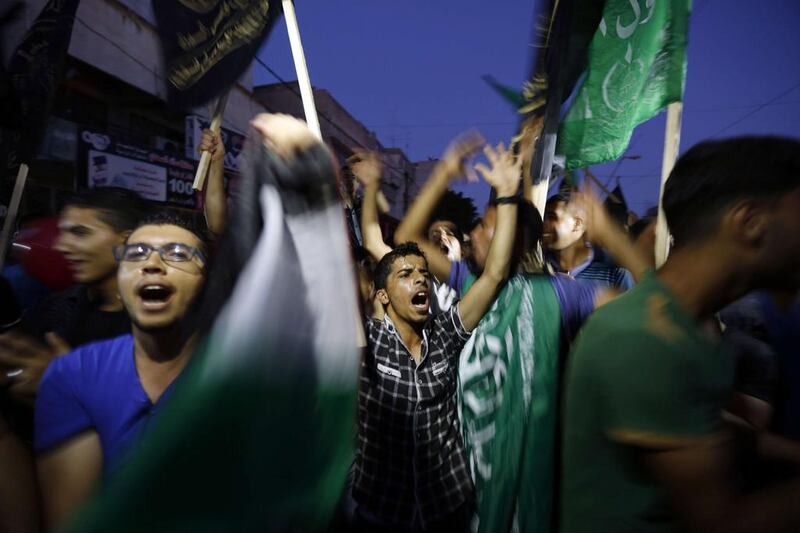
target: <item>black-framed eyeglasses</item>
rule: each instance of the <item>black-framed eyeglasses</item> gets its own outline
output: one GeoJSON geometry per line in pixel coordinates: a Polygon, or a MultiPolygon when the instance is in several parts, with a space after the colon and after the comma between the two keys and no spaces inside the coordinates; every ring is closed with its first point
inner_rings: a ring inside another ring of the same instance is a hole
{"type": "Polygon", "coordinates": [[[203,253],[195,247],[181,243],[169,243],[161,247],[154,247],[144,243],[133,243],[131,244],[121,245],[115,246],[113,250],[114,256],[117,261],[136,262],[146,261],[150,256],[153,251],[157,251],[164,262],[169,263],[177,263],[190,261],[196,256],[205,265],[206,259],[203,253]]]}

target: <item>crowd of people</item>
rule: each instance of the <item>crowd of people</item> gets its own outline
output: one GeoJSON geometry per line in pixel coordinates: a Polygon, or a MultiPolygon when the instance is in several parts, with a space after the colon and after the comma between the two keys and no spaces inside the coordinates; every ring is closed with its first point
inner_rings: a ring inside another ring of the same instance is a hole
{"type": "MultiPolygon", "coordinates": [[[[375,153],[356,152],[345,169],[362,185],[349,240],[363,329],[360,368],[351,370],[358,389],[348,475],[338,495],[338,511],[321,529],[370,532],[545,531],[800,531],[800,353],[800,141],[774,137],[746,137],[700,143],[681,156],[665,185],[662,204],[673,243],[667,263],[655,269],[652,219],[628,228],[612,218],[590,188],[563,191],[549,198],[541,215],[523,188],[523,157],[503,145],[489,146],[475,133],[456,139],[439,161],[392,236],[381,232],[381,161],[375,153]],[[485,161],[474,168],[493,189],[479,221],[473,228],[435,216],[443,195],[481,148],[485,161]]],[[[207,130],[201,147],[213,153],[204,221],[157,210],[131,192],[113,188],[88,190],[63,203],[56,248],[67,257],[76,284],[26,310],[13,286],[3,281],[3,305],[18,310],[0,325],[0,383],[0,530],[17,532],[60,529],[120,472],[165,408],[187,390],[176,388],[225,308],[229,324],[238,317],[230,299],[234,287],[246,292],[253,278],[241,275],[258,234],[245,216],[227,214],[221,183],[223,145],[207,130]]],[[[294,231],[299,216],[339,202],[326,197],[336,174],[331,156],[300,120],[272,115],[255,119],[252,143],[261,150],[242,179],[257,177],[293,195],[278,207],[294,231]]],[[[336,244],[309,225],[303,234],[307,248],[317,249],[314,278],[322,284],[338,261],[325,248],[336,244]]],[[[256,530],[304,530],[289,521],[262,516],[256,530]]],[[[290,246],[282,268],[307,270],[302,248],[290,246]]],[[[269,204],[250,183],[255,203],[269,204]]],[[[247,213],[264,227],[266,215],[247,213]]],[[[286,270],[287,288],[297,275],[286,270]]],[[[314,335],[301,329],[283,335],[314,335]]],[[[323,439],[303,445],[326,447],[323,439]]],[[[171,529],[186,530],[173,518],[171,529]]]]}

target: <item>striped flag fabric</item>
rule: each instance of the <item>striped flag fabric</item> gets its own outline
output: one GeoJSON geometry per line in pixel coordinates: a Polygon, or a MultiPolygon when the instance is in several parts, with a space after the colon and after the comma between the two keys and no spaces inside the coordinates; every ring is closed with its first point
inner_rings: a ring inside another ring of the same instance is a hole
{"type": "Polygon", "coordinates": [[[356,348],[356,291],[343,216],[334,191],[334,171],[330,154],[321,144],[299,155],[291,166],[268,152],[261,144],[248,155],[248,169],[225,236],[217,252],[222,270],[212,269],[206,286],[212,295],[227,280],[225,267],[234,266],[235,287],[169,400],[128,461],[78,515],[67,531],[94,532],[188,531],[197,532],[240,531],[325,531],[343,490],[354,450],[357,376],[360,351],[356,348]]]}

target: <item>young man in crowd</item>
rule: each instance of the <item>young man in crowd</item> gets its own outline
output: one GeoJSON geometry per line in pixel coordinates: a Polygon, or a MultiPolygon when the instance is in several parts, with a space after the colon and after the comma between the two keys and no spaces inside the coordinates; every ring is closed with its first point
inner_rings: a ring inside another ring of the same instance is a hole
{"type": "Polygon", "coordinates": [[[456,392],[458,356],[471,331],[482,317],[508,273],[515,232],[517,190],[520,182],[520,167],[512,155],[501,147],[496,151],[488,147],[484,149],[493,167],[478,166],[479,171],[507,202],[497,208],[497,228],[482,274],[457,305],[434,317],[429,315],[431,281],[425,254],[413,243],[402,244],[382,257],[376,269],[375,284],[379,301],[385,312],[383,319],[369,319],[366,324],[368,345],[362,365],[359,398],[359,441],[355,467],[353,495],[358,505],[356,516],[357,527],[363,531],[466,531],[473,506],[472,485],[462,442],[456,405],[456,392]]]}
{"type": "MultiPolygon", "coordinates": [[[[112,253],[113,248],[125,240],[149,207],[135,192],[120,188],[109,187],[92,189],[77,195],[67,201],[60,215],[58,238],[54,247],[65,256],[71,267],[75,285],[48,298],[24,316],[23,327],[0,335],[0,363],[9,369],[10,374],[0,373],[0,379],[17,401],[32,405],[43,372],[53,358],[87,342],[111,338],[130,332],[130,320],[122,305],[117,285],[117,264],[112,253]]],[[[222,231],[225,215],[223,176],[224,145],[218,135],[205,130],[199,148],[211,152],[212,158],[205,196],[205,214],[210,231],[216,235],[222,231]]]]}
{"type": "Polygon", "coordinates": [[[630,272],[609,262],[600,256],[587,238],[587,217],[572,205],[568,196],[559,193],[548,200],[545,206],[543,243],[545,247],[547,260],[556,272],[564,273],[574,278],[598,282],[604,285],[623,290],[633,287],[633,279],[630,272]]]}
{"type": "MultiPolygon", "coordinates": [[[[377,263],[385,254],[391,251],[391,247],[384,241],[379,221],[379,197],[381,181],[382,166],[377,156],[372,153],[360,153],[350,159],[349,164],[353,174],[364,187],[361,210],[361,228],[365,248],[377,263]]],[[[428,241],[420,240],[426,252],[434,255],[441,269],[445,260],[449,262],[461,260],[461,242],[455,235],[460,232],[453,222],[444,220],[436,220],[428,227],[428,241]]],[[[432,290],[435,297],[432,301],[431,312],[447,311],[457,300],[457,294],[445,284],[438,281],[447,277],[439,278],[434,275],[432,282],[432,290]]]]}
{"type": "Polygon", "coordinates": [[[119,464],[169,394],[172,385],[188,362],[192,349],[192,336],[186,333],[181,321],[203,282],[206,268],[206,248],[201,233],[186,222],[169,215],[155,216],[135,229],[124,243],[117,246],[114,253],[119,262],[117,281],[121,302],[132,324],[132,333],[83,346],[57,359],[50,365],[42,379],[35,410],[35,449],[46,524],[56,526],[92,492],[101,476],[119,464]]]}
{"type": "MultiPolygon", "coordinates": [[[[471,471],[478,495],[477,517],[481,531],[506,530],[512,523],[522,529],[533,526],[547,531],[553,512],[554,475],[557,458],[556,420],[558,415],[560,371],[565,351],[581,325],[594,308],[616,295],[616,290],[592,282],[578,281],[562,274],[550,275],[541,257],[540,246],[543,230],[542,218],[530,202],[518,198],[516,233],[511,268],[515,275],[504,287],[460,356],[459,380],[464,437],[471,471]],[[527,420],[526,425],[501,429],[507,420],[527,420]],[[539,462],[531,464],[530,449],[539,462]],[[520,500],[533,503],[518,506],[520,500]]],[[[584,215],[589,238],[599,243],[621,263],[640,276],[648,267],[647,261],[633,245],[625,232],[612,221],[599,201],[591,193],[579,193],[573,201],[584,215]]],[[[506,201],[493,195],[479,223],[470,233],[471,259],[457,262],[439,261],[440,268],[450,268],[449,272],[436,272],[431,261],[431,270],[446,277],[449,286],[463,294],[486,264],[487,253],[496,231],[497,214],[506,201]]],[[[444,157],[440,170],[435,171],[418,195],[398,229],[396,239],[414,237],[423,243],[424,224],[454,178],[460,174],[458,167],[444,157]]],[[[435,246],[427,244],[425,253],[445,256],[435,246]]]]}
{"type": "MultiPolygon", "coordinates": [[[[800,479],[744,496],[734,485],[732,434],[722,420],[733,391],[733,362],[702,325],[717,311],[753,288],[796,288],[800,283],[800,142],[778,138],[740,138],[697,144],[678,161],[666,184],[663,203],[674,244],[669,259],[658,272],[648,274],[634,289],[597,311],[584,327],[570,355],[566,386],[563,471],[561,481],[561,531],[568,533],[588,531],[797,531],[800,526],[800,479]]],[[[768,436],[756,435],[759,450],[767,452],[768,436]]]]}
{"type": "Polygon", "coordinates": [[[35,309],[24,315],[22,328],[0,335],[0,363],[13,370],[6,378],[9,393],[19,401],[33,403],[42,373],[53,358],[68,351],[71,347],[97,340],[115,337],[130,331],[130,323],[119,298],[116,277],[117,265],[112,252],[113,247],[122,243],[139,222],[144,210],[144,203],[136,193],[120,188],[100,188],[87,191],[68,200],[60,215],[59,235],[54,247],[67,258],[76,284],[47,298],[35,309]]]}

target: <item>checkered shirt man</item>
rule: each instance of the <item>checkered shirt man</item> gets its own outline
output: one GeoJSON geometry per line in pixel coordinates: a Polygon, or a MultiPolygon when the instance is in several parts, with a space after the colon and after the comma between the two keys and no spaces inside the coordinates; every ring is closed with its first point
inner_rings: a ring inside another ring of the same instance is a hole
{"type": "Polygon", "coordinates": [[[457,367],[458,356],[468,338],[455,305],[448,310],[428,320],[424,328],[422,351],[419,366],[404,345],[388,315],[383,320],[371,319],[367,321],[368,345],[362,364],[359,393],[359,443],[355,466],[354,496],[362,513],[379,522],[396,526],[426,525],[447,516],[472,498],[473,489],[461,435],[456,403],[457,367]]]}

